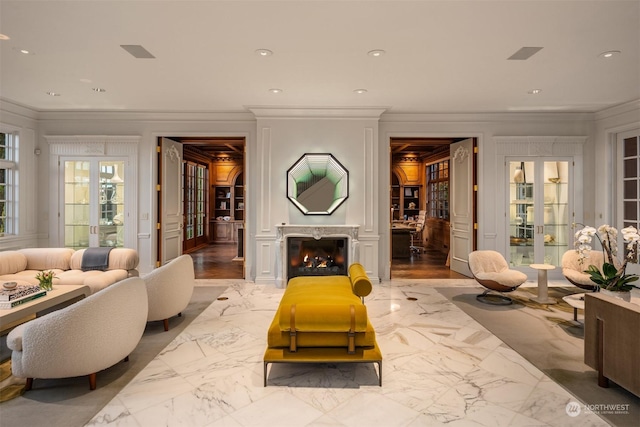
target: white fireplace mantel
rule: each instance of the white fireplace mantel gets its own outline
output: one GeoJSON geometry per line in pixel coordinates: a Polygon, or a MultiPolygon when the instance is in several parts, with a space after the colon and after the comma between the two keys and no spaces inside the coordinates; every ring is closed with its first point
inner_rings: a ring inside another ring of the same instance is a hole
{"type": "Polygon", "coordinates": [[[276,238],[276,281],[277,286],[281,288],[285,287],[288,280],[286,276],[287,272],[286,239],[289,237],[312,237],[317,240],[323,238],[340,237],[344,237],[348,238],[349,258],[349,263],[359,262],[359,243],[358,239],[359,225],[324,225],[320,226],[308,225],[296,225],[282,224],[276,226],[277,235],[276,238]]]}

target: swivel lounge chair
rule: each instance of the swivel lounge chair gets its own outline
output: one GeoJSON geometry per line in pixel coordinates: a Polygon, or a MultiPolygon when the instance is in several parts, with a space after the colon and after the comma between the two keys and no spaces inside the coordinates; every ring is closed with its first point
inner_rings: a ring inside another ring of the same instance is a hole
{"type": "Polygon", "coordinates": [[[512,303],[512,299],[502,294],[502,293],[514,291],[527,280],[526,274],[516,270],[509,269],[508,263],[502,255],[498,252],[490,250],[480,250],[469,253],[469,267],[474,278],[478,283],[487,288],[484,293],[476,296],[477,300],[484,303],[496,305],[508,305],[512,303]],[[492,290],[499,293],[490,293],[492,290]]]}
{"type": "Polygon", "coordinates": [[[589,274],[585,272],[590,265],[594,265],[600,269],[601,269],[604,262],[604,257],[602,253],[598,251],[591,251],[589,257],[585,258],[581,265],[579,261],[579,255],[575,250],[571,249],[566,251],[563,255],[561,263],[563,276],[573,285],[590,292],[598,292],[598,285],[591,281],[589,274]]]}

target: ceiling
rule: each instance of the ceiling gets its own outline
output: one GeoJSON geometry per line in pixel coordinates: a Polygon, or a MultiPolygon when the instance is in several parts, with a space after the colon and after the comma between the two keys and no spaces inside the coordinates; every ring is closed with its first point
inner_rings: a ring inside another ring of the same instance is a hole
{"type": "Polygon", "coordinates": [[[565,112],[593,112],[640,98],[640,1],[588,1],[491,1],[487,0],[453,1],[418,0],[408,1],[329,1],[307,0],[291,1],[144,0],[114,1],[0,0],[0,32],[10,38],[0,41],[0,98],[42,111],[112,111],[227,112],[247,111],[251,107],[336,107],[345,108],[380,107],[396,113],[565,112]],[[141,46],[155,58],[136,58],[121,45],[141,46]],[[524,47],[542,47],[528,59],[507,59],[524,47]],[[608,60],[598,55],[613,49],[621,52],[608,60]],[[367,53],[378,48],[387,52],[377,58],[367,53]],[[262,57],[255,51],[268,48],[274,55],[262,57]]]}

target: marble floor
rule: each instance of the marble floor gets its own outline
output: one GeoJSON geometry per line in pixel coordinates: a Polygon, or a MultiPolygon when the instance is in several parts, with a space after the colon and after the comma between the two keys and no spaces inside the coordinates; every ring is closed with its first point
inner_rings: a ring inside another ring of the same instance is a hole
{"type": "MultiPolygon", "coordinates": [[[[249,283],[232,283],[222,296],[229,299],[215,301],[196,319],[86,425],[137,426],[360,426],[604,426],[609,425],[596,415],[585,410],[579,401],[437,292],[435,286],[443,286],[443,280],[395,280],[378,285],[365,301],[383,354],[382,387],[377,386],[377,371],[373,364],[274,365],[269,369],[268,387],[263,387],[263,355],[266,344],[266,331],[283,293],[282,289],[249,283]]],[[[476,286],[473,281],[457,280],[456,285],[476,286]]]]}

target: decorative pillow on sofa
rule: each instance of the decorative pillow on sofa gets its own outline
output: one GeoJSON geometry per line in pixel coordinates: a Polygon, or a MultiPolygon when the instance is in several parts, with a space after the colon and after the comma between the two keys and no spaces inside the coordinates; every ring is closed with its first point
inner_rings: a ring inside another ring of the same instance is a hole
{"type": "Polygon", "coordinates": [[[74,250],[70,248],[28,248],[26,249],[20,249],[19,252],[25,255],[27,260],[26,270],[50,270],[54,269],[67,270],[70,268],[70,261],[71,257],[74,253],[74,250]]]}
{"type": "Polygon", "coordinates": [[[18,272],[26,269],[27,263],[27,259],[24,254],[17,251],[4,251],[0,253],[0,275],[10,274],[14,274],[18,272]]]}

